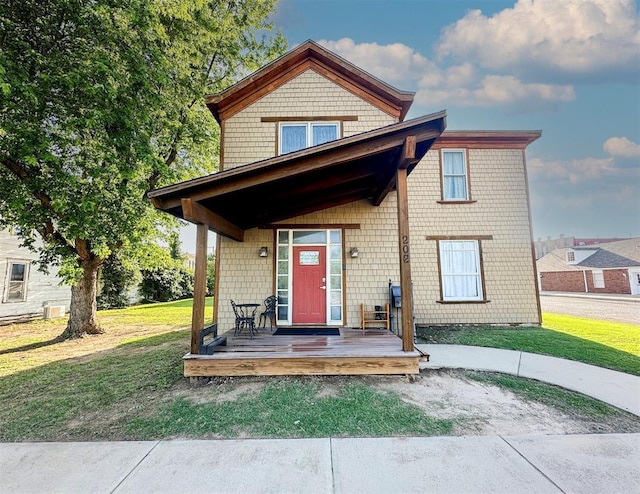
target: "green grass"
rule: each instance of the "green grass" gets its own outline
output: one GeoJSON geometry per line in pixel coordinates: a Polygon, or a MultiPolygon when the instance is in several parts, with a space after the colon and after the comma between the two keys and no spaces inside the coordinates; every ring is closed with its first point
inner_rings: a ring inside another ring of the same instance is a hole
{"type": "Polygon", "coordinates": [[[318,396],[321,389],[316,383],[276,380],[269,383],[257,394],[243,394],[233,401],[198,404],[183,398],[176,399],[156,412],[153,416],[129,419],[127,430],[129,438],[151,439],[176,436],[199,437],[212,435],[218,437],[235,437],[239,435],[254,437],[341,437],[427,435],[442,435],[451,432],[453,420],[430,418],[417,406],[404,403],[396,394],[379,392],[367,386],[356,384],[344,386],[337,396],[318,396]]]}
{"type": "MultiPolygon", "coordinates": [[[[250,393],[235,395],[237,385],[233,380],[198,387],[185,384],[181,358],[188,350],[191,300],[163,304],[142,305],[122,310],[100,311],[98,316],[106,334],[65,342],[54,342],[66,323],[62,320],[0,327],[0,441],[150,439],[174,437],[335,437],[389,436],[449,434],[453,426],[452,420],[432,419],[420,407],[403,402],[397,394],[380,391],[357,380],[344,380],[328,394],[318,379],[269,378],[250,393]],[[232,396],[226,401],[219,396],[232,396]]],[[[462,329],[429,333],[443,342],[496,346],[567,357],[639,374],[638,327],[545,315],[545,323],[550,328],[510,328],[462,329]]],[[[584,403],[555,396],[536,388],[536,383],[523,386],[528,398],[549,396],[549,402],[560,401],[561,406],[584,408],[584,403]]],[[[511,388],[522,387],[521,380],[507,376],[492,378],[511,388]]]]}
{"type": "Polygon", "coordinates": [[[532,327],[520,328],[484,327],[420,328],[419,333],[424,341],[434,343],[472,345],[509,349],[547,355],[579,361],[640,376],[640,326],[544,313],[542,328],[532,327]]]}
{"type": "Polygon", "coordinates": [[[474,380],[485,383],[489,383],[511,391],[517,395],[528,400],[538,402],[552,407],[564,413],[571,415],[579,414],[582,419],[596,419],[626,417],[630,414],[590,397],[568,390],[530,379],[503,374],[482,372],[466,372],[467,376],[474,380]]]}

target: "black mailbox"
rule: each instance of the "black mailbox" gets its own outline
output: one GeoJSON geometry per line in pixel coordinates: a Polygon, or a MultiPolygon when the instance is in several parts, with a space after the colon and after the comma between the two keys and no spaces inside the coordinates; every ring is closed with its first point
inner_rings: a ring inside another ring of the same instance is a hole
{"type": "Polygon", "coordinates": [[[401,303],[401,291],[400,286],[392,286],[390,287],[391,295],[391,303],[392,307],[396,308],[400,308],[402,306],[401,303]]]}

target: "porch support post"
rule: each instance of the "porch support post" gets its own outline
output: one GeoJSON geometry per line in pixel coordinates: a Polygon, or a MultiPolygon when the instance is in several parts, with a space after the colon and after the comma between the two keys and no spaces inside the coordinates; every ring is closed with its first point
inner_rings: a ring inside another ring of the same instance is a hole
{"type": "Polygon", "coordinates": [[[401,312],[402,318],[402,349],[406,352],[414,351],[413,301],[410,256],[410,242],[408,214],[407,171],[407,166],[411,161],[411,154],[415,152],[415,140],[408,137],[404,147],[399,167],[396,174],[397,207],[398,221],[399,256],[400,268],[400,280],[402,300],[401,312]]]}
{"type": "Polygon", "coordinates": [[[191,337],[191,354],[199,354],[199,333],[204,327],[204,317],[206,297],[206,283],[207,249],[208,226],[204,224],[197,224],[197,233],[195,263],[194,284],[194,296],[192,312],[191,337]]]}

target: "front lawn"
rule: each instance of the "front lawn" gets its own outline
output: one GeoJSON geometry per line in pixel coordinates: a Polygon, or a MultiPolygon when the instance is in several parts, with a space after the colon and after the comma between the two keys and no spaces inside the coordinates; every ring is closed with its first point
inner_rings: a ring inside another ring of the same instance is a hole
{"type": "Polygon", "coordinates": [[[419,333],[424,342],[433,343],[471,345],[516,350],[547,355],[579,361],[640,376],[640,326],[546,313],[543,316],[543,327],[508,328],[502,327],[461,327],[439,328],[420,328],[419,333]]]}
{"type": "MultiPolygon", "coordinates": [[[[274,378],[260,390],[238,388],[233,378],[219,380],[217,385],[189,385],[183,377],[182,356],[188,352],[191,300],[170,303],[143,305],[121,310],[100,311],[97,316],[106,333],[58,343],[55,338],[64,330],[65,320],[44,321],[0,327],[0,441],[154,439],[173,437],[304,437],[349,436],[442,435],[451,432],[453,420],[431,418],[420,407],[404,402],[398,395],[354,382],[338,386],[330,393],[314,379],[274,378]],[[206,403],[194,401],[193,396],[209,397],[206,403]],[[234,397],[217,402],[219,396],[234,397]]],[[[209,301],[207,319],[211,318],[209,301]]]]}

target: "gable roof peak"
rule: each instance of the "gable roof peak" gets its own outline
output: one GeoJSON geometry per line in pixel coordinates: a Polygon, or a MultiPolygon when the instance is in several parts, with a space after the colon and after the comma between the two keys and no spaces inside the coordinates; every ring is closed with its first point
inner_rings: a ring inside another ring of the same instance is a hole
{"type": "Polygon", "coordinates": [[[240,111],[257,99],[266,94],[310,68],[331,76],[331,80],[361,97],[365,97],[373,104],[396,117],[400,122],[404,119],[413,101],[415,93],[398,89],[379,79],[317,43],[309,39],[221,92],[205,96],[205,103],[219,123],[240,111]]]}

